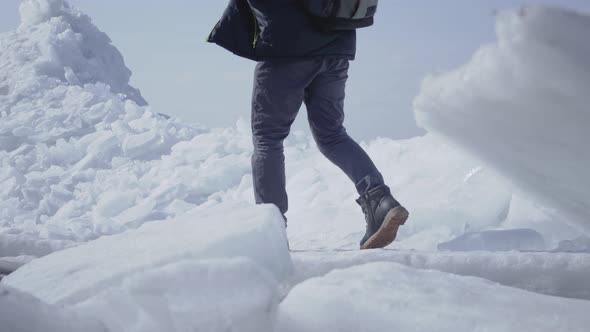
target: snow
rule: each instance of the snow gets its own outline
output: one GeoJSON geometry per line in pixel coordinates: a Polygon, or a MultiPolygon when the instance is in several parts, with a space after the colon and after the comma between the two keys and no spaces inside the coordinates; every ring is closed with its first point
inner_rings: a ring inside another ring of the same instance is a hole
{"type": "Polygon", "coordinates": [[[561,220],[570,219],[586,229],[590,228],[590,177],[586,174],[590,166],[590,150],[586,145],[590,137],[587,129],[590,118],[588,86],[590,82],[590,47],[586,41],[590,30],[590,15],[556,8],[529,7],[519,10],[499,13],[497,27],[498,42],[482,47],[466,65],[447,73],[430,77],[424,83],[420,95],[416,98],[414,107],[418,123],[429,131],[442,135],[480,157],[544,204],[561,210],[561,220]]]}
{"type": "Polygon", "coordinates": [[[287,279],[293,273],[282,216],[275,206],[231,206],[221,204],[205,209],[197,208],[179,219],[145,225],[138,229],[114,236],[107,237],[35,260],[4,279],[4,284],[34,295],[48,304],[64,306],[78,314],[96,319],[102,323],[111,331],[191,331],[196,329],[208,331],[269,331],[287,279]]]}
{"type": "Polygon", "coordinates": [[[23,2],[19,9],[21,18],[22,25],[35,25],[48,20],[53,17],[59,16],[62,11],[67,8],[67,4],[60,0],[41,0],[39,1],[36,0],[32,1],[27,1],[23,2]]]}
{"type": "MultiPolygon", "coordinates": [[[[23,11],[28,13],[18,31],[1,36],[0,81],[9,93],[1,96],[0,149],[0,256],[32,255],[41,256],[108,235],[118,234],[150,222],[173,219],[200,205],[227,201],[253,203],[250,169],[251,138],[249,125],[241,119],[232,128],[210,129],[184,123],[179,119],[162,117],[147,107],[129,85],[129,74],[120,54],[86,16],[62,1],[31,1],[23,2],[23,11]],[[42,70],[49,65],[77,77],[78,84],[64,76],[42,70]],[[54,49],[49,63],[38,53],[49,48],[54,49]]],[[[529,228],[539,232],[550,249],[579,236],[579,230],[563,223],[568,221],[561,210],[548,208],[545,204],[533,203],[527,194],[514,192],[512,185],[481,162],[433,135],[402,141],[381,138],[364,144],[398,199],[411,209],[412,222],[400,230],[398,248],[431,250],[468,232],[529,228]]],[[[309,136],[294,132],[286,143],[288,190],[290,194],[289,235],[292,249],[356,248],[364,230],[362,211],[354,203],[357,194],[345,176],[319,153],[309,136]]]]}
{"type": "Polygon", "coordinates": [[[0,258],[0,275],[6,275],[15,271],[19,268],[33,260],[35,258],[28,256],[20,256],[16,257],[6,257],[0,258]]]}
{"type": "MultiPolygon", "coordinates": [[[[501,226],[511,207],[512,191],[502,179],[486,169],[476,160],[470,158],[451,146],[436,140],[432,135],[404,141],[395,141],[388,139],[377,139],[364,146],[382,172],[397,199],[409,209],[412,216],[411,221],[400,229],[397,248],[435,250],[439,243],[448,241],[468,231],[477,231],[501,226]]],[[[296,158],[288,152],[287,159],[289,177],[288,184],[291,205],[289,232],[291,247],[295,249],[320,249],[333,248],[348,249],[357,248],[365,230],[362,224],[364,217],[359,207],[353,203],[357,194],[344,176],[319,154],[314,154],[308,159],[300,155],[296,158]]]]}
{"type": "MultiPolygon", "coordinates": [[[[105,235],[118,233],[150,221],[176,217],[176,210],[168,207],[171,202],[199,205],[212,193],[237,184],[246,172],[246,161],[226,162],[225,156],[206,155],[202,160],[186,159],[177,143],[190,142],[203,130],[197,126],[187,125],[176,119],[165,119],[150,110],[137,90],[129,86],[130,69],[126,68],[121,55],[110,43],[109,38],[92,24],[89,18],[63,1],[31,1],[23,1],[21,8],[23,22],[17,31],[0,36],[0,85],[3,92],[0,98],[0,214],[1,257],[25,254],[39,256],[105,235]],[[221,173],[230,170],[238,175],[207,179],[215,173],[199,170],[200,163],[221,173]],[[107,196],[117,200],[121,191],[126,199],[109,203],[107,196]]],[[[231,133],[222,139],[208,132],[210,140],[199,139],[204,145],[216,140],[215,146],[223,153],[223,143],[232,141],[231,133]]]]}
{"type": "Polygon", "coordinates": [[[3,282],[8,285],[30,293],[49,303],[68,304],[75,304],[108,287],[120,284],[122,279],[130,274],[173,263],[182,259],[198,260],[243,257],[251,259],[272,275],[277,283],[285,280],[291,272],[292,267],[287,247],[286,233],[280,212],[273,206],[234,206],[225,204],[203,208],[197,208],[175,220],[151,223],[136,230],[109,237],[103,237],[87,244],[64,250],[31,262],[7,277],[3,282]]]}
{"type": "Polygon", "coordinates": [[[30,295],[0,284],[0,320],[3,331],[18,332],[36,332],[40,331],[53,332],[76,332],[80,331],[93,332],[104,332],[108,331],[101,323],[85,316],[81,316],[68,310],[48,305],[30,295]]]}
{"type": "Polygon", "coordinates": [[[520,251],[544,251],[546,249],[543,237],[537,231],[530,229],[515,229],[511,230],[503,230],[487,231],[467,233],[459,237],[448,242],[442,243],[438,245],[438,250],[463,251],[509,251],[513,250],[520,251]]]}
{"type": "Polygon", "coordinates": [[[478,278],[456,276],[433,271],[419,271],[393,263],[372,263],[330,273],[325,276],[308,280],[296,286],[279,307],[277,331],[343,331],[526,331],[586,331],[590,321],[587,313],[590,308],[590,302],[545,296],[498,285],[478,278]]]}
{"type": "Polygon", "coordinates": [[[110,331],[243,331],[248,332],[271,331],[277,306],[280,298],[279,287],[275,278],[252,260],[244,258],[233,259],[193,260],[176,262],[125,277],[117,287],[111,287],[99,292],[90,299],[72,307],[78,312],[98,317],[110,331]]]}
{"type": "Polygon", "coordinates": [[[489,252],[427,252],[386,250],[365,252],[353,251],[317,251],[295,252],[293,256],[293,262],[295,266],[295,272],[291,278],[295,284],[310,278],[321,276],[333,270],[343,269],[364,264],[370,262],[392,262],[402,264],[417,269],[435,270],[459,275],[479,277],[499,283],[503,285],[549,295],[590,300],[590,281],[587,277],[590,272],[590,258],[587,254],[555,253],[489,252]]]}
{"type": "Polygon", "coordinates": [[[146,102],[138,91],[129,85],[131,71],[126,67],[122,56],[116,48],[112,46],[110,38],[94,26],[88,16],[75,9],[71,8],[67,2],[62,0],[23,0],[20,7],[21,19],[21,24],[17,35],[30,35],[32,43],[11,43],[10,50],[14,52],[18,46],[23,47],[18,54],[9,54],[2,60],[17,61],[21,71],[27,71],[32,69],[39,74],[47,75],[47,83],[63,82],[72,85],[84,86],[84,84],[101,82],[109,85],[112,92],[121,94],[141,105],[145,106],[146,102]]]}
{"type": "Polygon", "coordinates": [[[571,240],[565,240],[561,241],[555,251],[562,252],[581,252],[590,253],[590,238],[585,236],[581,236],[571,240]]]}
{"type": "Polygon", "coordinates": [[[276,207],[253,205],[250,159],[252,147],[249,123],[239,119],[234,127],[209,129],[152,111],[138,90],[128,84],[131,72],[108,37],[92,24],[90,18],[62,0],[23,0],[19,30],[0,36],[0,257],[25,255],[26,260],[1,260],[11,270],[31,261],[4,279],[0,291],[0,323],[11,322],[14,331],[34,331],[41,323],[50,331],[272,331],[355,330],[361,321],[365,331],[417,326],[413,330],[441,330],[452,325],[455,330],[573,330],[588,324],[587,308],[590,298],[590,261],[587,222],[587,178],[580,170],[587,168],[588,156],[581,143],[589,137],[580,129],[588,123],[582,91],[588,76],[584,60],[586,45],[575,40],[587,31],[585,15],[540,7],[499,15],[499,43],[482,48],[472,62],[456,72],[428,79],[416,103],[417,120],[432,133],[401,142],[382,137],[363,144],[397,197],[411,211],[411,220],[400,230],[398,239],[388,250],[358,252],[358,242],[365,232],[364,216],[354,202],[358,195],[346,176],[319,153],[311,137],[301,132],[292,133],[285,144],[290,205],[288,231],[276,207]],[[561,113],[554,112],[553,101],[560,101],[561,113]],[[563,60],[570,57],[576,70],[563,60]],[[4,313],[5,303],[15,310],[4,313]],[[555,80],[539,79],[544,73],[555,80]],[[557,28],[547,32],[549,22],[557,28]]]}

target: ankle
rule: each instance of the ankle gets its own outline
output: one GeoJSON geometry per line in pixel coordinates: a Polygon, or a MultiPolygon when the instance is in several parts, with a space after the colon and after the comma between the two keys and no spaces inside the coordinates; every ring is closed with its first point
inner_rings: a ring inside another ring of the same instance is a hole
{"type": "Polygon", "coordinates": [[[361,196],[371,191],[376,188],[381,186],[385,186],[384,181],[381,175],[379,174],[377,175],[369,175],[365,177],[355,185],[358,192],[361,196]]]}

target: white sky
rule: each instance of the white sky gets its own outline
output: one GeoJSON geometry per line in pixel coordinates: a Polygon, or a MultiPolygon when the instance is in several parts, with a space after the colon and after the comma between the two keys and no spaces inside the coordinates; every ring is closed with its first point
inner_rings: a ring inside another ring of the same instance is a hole
{"type": "MultiPolygon", "coordinates": [[[[132,84],[140,89],[155,111],[180,117],[189,122],[196,122],[209,126],[230,126],[240,117],[249,118],[252,77],[254,62],[237,58],[219,47],[204,42],[228,2],[221,0],[208,1],[178,0],[157,1],[151,0],[71,0],[70,2],[88,13],[100,29],[107,33],[125,57],[128,66],[133,72],[132,84]]],[[[455,0],[451,1],[421,0],[404,1],[384,0],[380,2],[376,27],[360,30],[357,60],[352,63],[347,91],[346,126],[353,137],[365,140],[380,136],[402,139],[422,134],[415,124],[411,106],[413,97],[418,93],[421,81],[427,74],[451,69],[467,61],[479,46],[494,40],[494,10],[515,7],[525,4],[552,4],[590,11],[590,0],[541,0],[533,1],[511,0],[455,0]]],[[[13,29],[18,25],[18,0],[0,0],[0,33],[13,29]]],[[[299,116],[295,129],[306,129],[305,116],[299,116]]]]}

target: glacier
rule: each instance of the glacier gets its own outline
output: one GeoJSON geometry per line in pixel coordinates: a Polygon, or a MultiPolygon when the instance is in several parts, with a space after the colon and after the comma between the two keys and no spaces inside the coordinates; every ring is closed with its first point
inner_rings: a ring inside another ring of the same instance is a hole
{"type": "Polygon", "coordinates": [[[498,43],[482,47],[468,64],[452,72],[427,78],[414,106],[419,124],[430,131],[426,136],[401,141],[379,138],[363,143],[397,196],[412,211],[412,219],[400,230],[399,239],[387,250],[358,252],[358,242],[364,232],[363,212],[353,203],[357,193],[346,177],[318,152],[310,135],[294,131],[285,144],[290,205],[288,229],[274,206],[254,206],[250,170],[251,134],[248,122],[239,118],[231,128],[209,128],[164,115],[166,110],[152,110],[139,90],[130,85],[131,72],[108,36],[99,30],[89,17],[63,0],[23,0],[20,9],[21,23],[17,30],[0,36],[0,276],[20,266],[0,282],[0,325],[16,331],[82,331],[300,331],[331,330],[351,331],[414,330],[501,331],[538,330],[584,331],[588,324],[590,255],[588,251],[588,178],[583,172],[590,161],[582,143],[588,140],[585,83],[590,79],[583,41],[590,23],[586,14],[538,6],[498,14],[498,43]]]}

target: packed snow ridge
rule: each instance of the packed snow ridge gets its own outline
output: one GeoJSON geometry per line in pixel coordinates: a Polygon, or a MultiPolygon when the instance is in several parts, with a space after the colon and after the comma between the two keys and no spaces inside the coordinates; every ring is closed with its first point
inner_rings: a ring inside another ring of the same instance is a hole
{"type": "Polygon", "coordinates": [[[415,331],[530,330],[586,331],[590,306],[590,239],[579,230],[588,224],[588,179],[573,162],[588,166],[588,153],[582,145],[590,136],[580,129],[590,123],[581,91],[590,78],[583,41],[590,22],[587,16],[556,9],[536,8],[504,13],[498,17],[498,43],[481,49],[471,63],[457,71],[427,80],[415,106],[420,123],[433,133],[403,142],[382,138],[364,144],[399,199],[412,210],[412,220],[401,231],[392,251],[356,252],[365,227],[362,212],[354,203],[356,193],[346,177],[317,151],[309,135],[294,132],[286,143],[290,205],[288,233],[276,207],[253,205],[250,171],[251,140],[249,126],[241,119],[233,128],[209,129],[159,115],[151,110],[138,90],[129,85],[130,71],[108,37],[93,25],[90,18],[62,0],[23,0],[20,10],[22,22],[17,31],[0,36],[0,275],[35,258],[0,283],[0,326],[11,331],[163,331],[415,331]],[[448,143],[442,136],[474,153],[475,157],[448,143]],[[555,78],[553,83],[537,79],[543,73],[555,78]],[[575,72],[566,59],[579,66],[575,72]],[[550,128],[556,135],[542,136],[550,128]],[[561,115],[548,114],[559,107],[561,115]],[[21,256],[7,261],[3,256],[21,256]]]}

